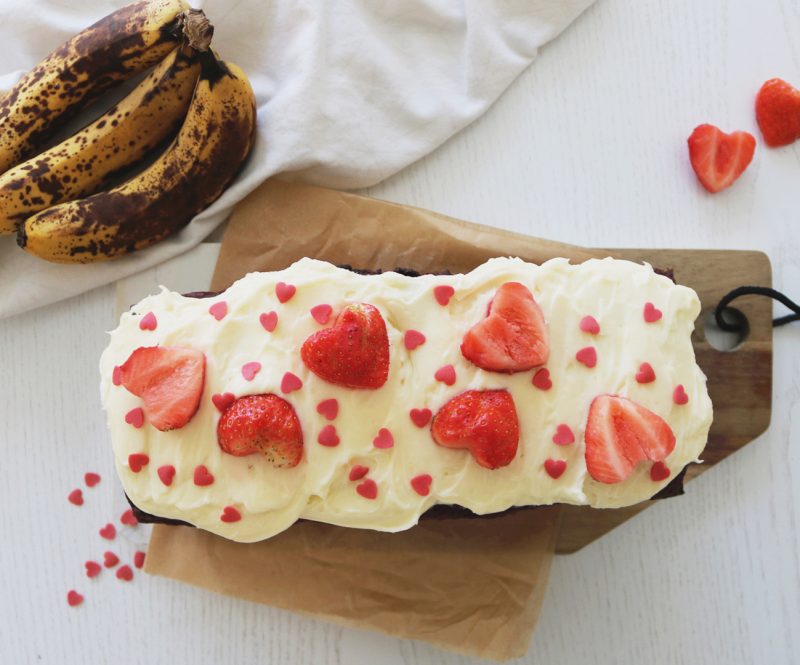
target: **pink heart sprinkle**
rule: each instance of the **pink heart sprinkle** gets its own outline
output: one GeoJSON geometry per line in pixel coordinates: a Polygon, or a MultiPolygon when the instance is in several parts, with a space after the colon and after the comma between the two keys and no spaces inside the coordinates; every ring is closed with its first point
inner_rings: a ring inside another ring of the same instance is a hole
{"type": "Polygon", "coordinates": [[[271,311],[266,313],[262,313],[259,318],[260,323],[265,330],[270,333],[274,331],[277,325],[278,321],[278,316],[275,311],[271,311]]]}
{"type": "Polygon", "coordinates": [[[552,478],[557,479],[563,474],[566,469],[567,464],[565,460],[559,460],[547,459],[544,463],[545,470],[552,478]]]}
{"type": "Polygon", "coordinates": [[[83,602],[84,598],[81,594],[74,590],[69,590],[67,596],[67,602],[70,607],[74,607],[79,606],[83,602]]]}
{"type": "Polygon", "coordinates": [[[393,435],[389,429],[384,427],[379,429],[378,434],[373,440],[373,445],[379,449],[388,449],[393,447],[394,443],[393,435]]]}
{"type": "Polygon", "coordinates": [[[655,372],[650,364],[645,362],[640,365],[639,370],[635,376],[636,381],[641,384],[645,384],[653,382],[656,378],[655,372]]]}
{"type": "Polygon", "coordinates": [[[349,480],[352,481],[359,480],[366,476],[369,471],[368,467],[361,465],[354,465],[351,469],[348,476],[349,480]]]}
{"type": "Polygon", "coordinates": [[[336,428],[332,425],[327,425],[323,427],[318,436],[318,443],[327,447],[335,447],[340,443],[340,439],[337,433],[336,428]]]}
{"type": "Polygon", "coordinates": [[[110,551],[106,551],[104,554],[104,560],[103,565],[107,568],[112,568],[116,566],[119,562],[119,558],[116,554],[110,551]]]}
{"type": "Polygon", "coordinates": [[[225,506],[221,515],[220,520],[227,523],[232,523],[237,522],[241,520],[241,514],[235,507],[231,506],[225,506]]]}
{"type": "Polygon", "coordinates": [[[275,287],[275,292],[278,299],[280,303],[285,303],[293,297],[296,291],[296,287],[293,285],[287,284],[283,282],[278,282],[275,287]]]}
{"type": "Polygon", "coordinates": [[[248,381],[252,381],[261,369],[261,363],[257,361],[253,361],[246,363],[242,366],[241,371],[244,378],[248,381]]]}
{"type": "Polygon", "coordinates": [[[226,316],[228,311],[228,307],[227,302],[223,301],[215,303],[209,307],[209,313],[218,321],[222,320],[226,316]]]}
{"type": "Polygon", "coordinates": [[[413,329],[405,332],[404,339],[404,344],[407,350],[413,350],[425,343],[426,339],[425,334],[413,329]]]}
{"type": "Polygon", "coordinates": [[[356,491],[363,497],[367,499],[376,499],[378,492],[378,487],[374,480],[368,478],[358,485],[356,487],[356,491]]]}
{"type": "Polygon", "coordinates": [[[453,296],[455,292],[454,287],[447,285],[441,285],[437,286],[433,289],[434,295],[438,303],[442,306],[447,306],[450,300],[453,296]]]}
{"type": "Polygon", "coordinates": [[[659,482],[667,478],[671,475],[670,469],[661,461],[656,461],[651,468],[650,473],[651,480],[655,482],[659,482]]]}
{"type": "Polygon", "coordinates": [[[576,440],[573,432],[569,426],[565,424],[559,424],[554,435],[553,434],[552,441],[558,445],[567,445],[571,444],[576,440]]]}
{"type": "Polygon", "coordinates": [[[550,371],[546,368],[541,368],[532,376],[532,384],[537,388],[544,391],[549,390],[552,386],[552,382],[550,378],[550,371]]]}
{"type": "Polygon", "coordinates": [[[141,453],[135,453],[129,455],[128,460],[129,467],[132,472],[137,473],[141,471],[141,469],[149,463],[149,459],[148,455],[141,453]]]}
{"type": "Polygon", "coordinates": [[[102,570],[101,566],[97,562],[89,560],[85,562],[85,573],[88,578],[93,578],[97,576],[102,570]]]}
{"type": "Polygon", "coordinates": [[[214,476],[210,473],[205,465],[198,465],[195,469],[193,479],[195,485],[200,486],[207,486],[213,484],[214,480],[214,476]]]}
{"type": "Polygon", "coordinates": [[[317,412],[329,420],[333,420],[337,417],[339,408],[338,400],[334,398],[322,400],[316,407],[317,412]]]}
{"type": "Polygon", "coordinates": [[[224,392],[226,393],[212,395],[212,401],[215,407],[222,413],[234,403],[236,399],[235,395],[229,392],[224,392]]]}
{"type": "Polygon", "coordinates": [[[662,318],[662,311],[656,308],[653,303],[647,302],[644,307],[643,314],[645,322],[650,323],[654,323],[662,318]]]}
{"type": "Polygon", "coordinates": [[[415,492],[422,496],[426,496],[429,494],[432,481],[431,475],[427,474],[420,474],[411,479],[410,483],[415,492]]]}
{"type": "Polygon", "coordinates": [[[114,366],[112,373],[112,381],[113,385],[117,386],[121,385],[122,379],[122,371],[120,366],[114,366]]]}
{"type": "Polygon", "coordinates": [[[142,331],[146,330],[151,331],[157,329],[157,320],[153,312],[149,312],[145,315],[144,315],[140,321],[139,326],[142,331]]]}
{"type": "Polygon", "coordinates": [[[140,523],[130,508],[121,515],[120,520],[122,524],[134,527],[140,523]]]}
{"type": "Polygon", "coordinates": [[[434,377],[436,380],[444,383],[449,386],[452,386],[456,380],[456,372],[454,366],[449,364],[440,368],[435,372],[434,377]]]}
{"type": "Polygon", "coordinates": [[[84,480],[87,487],[91,488],[97,485],[101,480],[101,478],[99,474],[92,472],[87,472],[84,476],[84,480]]]}
{"type": "Polygon", "coordinates": [[[134,561],[134,565],[137,569],[141,569],[144,565],[146,554],[142,551],[135,551],[133,561],[134,561]]]}
{"type": "Polygon", "coordinates": [[[321,304],[315,306],[310,309],[311,316],[320,324],[327,324],[333,311],[331,306],[327,304],[321,304]]]}
{"type": "Polygon", "coordinates": [[[117,578],[123,581],[127,582],[133,580],[133,572],[129,565],[123,565],[117,570],[115,574],[117,578]]]}
{"type": "Polygon", "coordinates": [[[77,506],[83,506],[84,501],[81,489],[75,489],[69,493],[68,497],[68,501],[73,504],[77,506]]]}
{"type": "Polygon", "coordinates": [[[597,363],[597,353],[595,347],[589,346],[581,349],[577,352],[575,357],[577,361],[583,364],[588,368],[594,368],[597,363]]]}
{"type": "Polygon", "coordinates": [[[600,327],[598,322],[594,317],[589,315],[582,318],[579,325],[581,331],[585,332],[589,334],[596,335],[600,333],[600,327]]]}
{"type": "Polygon", "coordinates": [[[99,531],[100,536],[108,540],[113,540],[116,535],[116,529],[112,523],[108,523],[102,528],[99,531]]]}
{"type": "Polygon", "coordinates": [[[431,419],[432,415],[432,411],[427,408],[420,409],[414,408],[411,409],[409,414],[411,419],[417,427],[422,428],[426,426],[431,419]]]}
{"type": "Polygon", "coordinates": [[[165,486],[171,486],[173,480],[176,473],[176,468],[172,465],[165,465],[158,467],[157,472],[160,479],[165,486]]]}
{"type": "Polygon", "coordinates": [[[125,422],[131,425],[136,428],[141,428],[144,422],[144,413],[142,408],[136,407],[128,412],[125,416],[125,422]]]}
{"type": "Polygon", "coordinates": [[[674,390],[673,395],[673,400],[676,405],[684,405],[688,403],[689,399],[688,394],[686,393],[683,385],[679,383],[674,390]]]}
{"type": "Polygon", "coordinates": [[[281,386],[281,391],[284,393],[289,393],[300,389],[303,385],[301,379],[293,373],[287,371],[282,377],[281,386]]]}

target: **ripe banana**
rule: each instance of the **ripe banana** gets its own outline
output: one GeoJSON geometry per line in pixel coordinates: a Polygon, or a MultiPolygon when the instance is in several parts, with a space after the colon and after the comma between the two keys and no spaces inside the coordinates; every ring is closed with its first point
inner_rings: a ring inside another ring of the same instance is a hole
{"type": "Polygon", "coordinates": [[[148,68],[160,61],[181,42],[181,12],[189,8],[184,0],[140,0],[110,14],[60,46],[20,80],[0,102],[0,174],[30,156],[68,119],[92,98],[116,83],[148,68]]]}
{"type": "Polygon", "coordinates": [[[28,252],[46,260],[63,263],[86,263],[108,259],[146,247],[177,231],[220,196],[245,161],[253,142],[255,126],[255,98],[247,77],[236,65],[218,60],[211,50],[200,54],[201,72],[186,118],[175,140],[153,164],[136,176],[109,191],[49,208],[27,219],[18,229],[17,243],[28,252]]]}

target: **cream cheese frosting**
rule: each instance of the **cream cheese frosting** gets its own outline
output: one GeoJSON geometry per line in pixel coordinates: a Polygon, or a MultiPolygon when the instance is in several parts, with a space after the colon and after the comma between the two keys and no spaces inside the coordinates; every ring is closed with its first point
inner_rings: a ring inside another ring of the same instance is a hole
{"type": "Polygon", "coordinates": [[[650,498],[689,462],[699,461],[713,417],[704,374],[696,364],[690,337],[701,305],[695,292],[655,273],[650,266],[609,258],[572,265],[564,258],[536,265],[514,258],[495,258],[463,275],[407,277],[393,272],[364,276],[312,259],[302,259],[282,271],[248,274],[216,298],[195,300],[162,288],[123,314],[100,361],[102,402],[107,414],[118,474],[130,499],[143,510],[159,516],[182,520],[235,541],[250,542],[272,537],[301,518],[354,527],[396,532],[410,527],[434,504],[456,504],[483,515],[518,506],[563,503],[609,508],[627,506],[650,498]],[[640,464],[629,479],[613,484],[598,483],[586,473],[584,431],[591,399],[605,393],[627,396],[666,420],[676,436],[676,446],[665,461],[671,475],[660,481],[651,480],[649,465],[640,464]],[[328,383],[306,369],[299,352],[304,340],[323,327],[309,311],[320,303],[330,305],[335,316],[346,304],[364,302],[378,308],[386,323],[391,351],[388,381],[378,390],[353,390],[328,383]],[[509,375],[484,371],[461,356],[460,343],[468,329],[483,318],[497,287],[510,280],[527,285],[544,313],[550,337],[549,390],[533,385],[534,370],[509,375]],[[124,416],[142,401],[112,380],[113,372],[136,348],[155,345],[188,347],[202,351],[206,358],[205,384],[198,411],[185,427],[162,433],[147,423],[137,429],[124,416]],[[506,389],[514,399],[521,437],[517,453],[510,465],[492,470],[479,466],[468,451],[440,447],[431,438],[430,426],[418,427],[408,415],[413,408],[436,410],[465,390],[506,389]],[[296,468],[274,468],[259,454],[236,458],[220,450],[215,433],[220,416],[211,396],[228,392],[237,397],[271,392],[285,398],[296,411],[304,435],[304,456],[296,468]],[[348,474],[355,465],[365,466],[378,491],[374,500],[362,496],[348,474]],[[319,431],[332,424],[341,440],[335,448],[318,444],[319,431]],[[333,397],[339,402],[338,416],[331,421],[317,411],[317,404],[333,397]],[[404,346],[403,334],[412,329],[424,333],[425,343],[410,351],[404,346]],[[587,345],[596,348],[597,364],[590,368],[576,359],[576,353],[587,345]],[[438,368],[448,364],[455,368],[456,381],[451,387],[433,377],[438,368]],[[569,426],[576,440],[567,446],[552,441],[560,424],[569,426]],[[286,394],[280,389],[286,371],[298,376],[303,387],[286,394]],[[437,285],[452,285],[455,293],[445,307],[432,294],[437,285]],[[429,495],[418,494],[410,480],[424,473],[431,476],[429,495]],[[645,361],[652,366],[657,379],[642,385],[634,376],[645,361]],[[193,482],[196,466],[205,465],[215,481],[202,487],[193,482]],[[567,469],[555,479],[544,468],[547,459],[565,460],[567,469]],[[383,427],[392,432],[393,446],[381,449],[372,442],[383,427]],[[283,304],[275,294],[279,282],[296,286],[296,293],[283,304]],[[162,464],[176,467],[172,485],[164,485],[156,471],[162,464]],[[137,473],[129,467],[130,454],[147,454],[150,462],[137,473]],[[271,333],[261,325],[261,314],[275,311],[278,323],[271,333]],[[579,325],[584,316],[595,317],[600,333],[585,333],[579,325]],[[219,518],[227,506],[235,506],[242,519],[227,523],[219,518]],[[657,321],[647,322],[642,312],[647,302],[663,314],[657,321]],[[209,313],[209,307],[224,300],[228,312],[219,320],[209,313]],[[243,376],[242,367],[254,361],[262,366],[250,381],[243,376]],[[143,317],[152,313],[158,325],[152,330],[139,327],[143,317]],[[672,397],[680,384],[689,400],[679,406],[672,397]]]}

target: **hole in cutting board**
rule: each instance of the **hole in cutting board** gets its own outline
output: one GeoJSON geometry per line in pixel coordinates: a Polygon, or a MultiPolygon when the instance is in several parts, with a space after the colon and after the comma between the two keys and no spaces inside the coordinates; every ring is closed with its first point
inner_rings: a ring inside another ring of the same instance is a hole
{"type": "Polygon", "coordinates": [[[724,320],[741,327],[738,332],[730,332],[722,330],[717,324],[713,308],[706,311],[703,320],[704,332],[706,340],[714,349],[724,352],[734,351],[745,341],[749,334],[750,328],[748,319],[740,310],[728,306],[723,313],[724,320]]]}

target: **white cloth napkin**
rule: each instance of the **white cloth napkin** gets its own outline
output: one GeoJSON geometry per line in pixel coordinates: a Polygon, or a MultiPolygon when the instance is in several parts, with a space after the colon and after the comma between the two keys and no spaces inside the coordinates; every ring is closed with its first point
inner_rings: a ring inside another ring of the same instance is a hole
{"type": "MultiPolygon", "coordinates": [[[[208,0],[201,5],[216,28],[213,45],[223,58],[239,64],[250,78],[257,97],[258,127],[256,143],[246,168],[224,195],[178,234],[146,250],[112,261],[88,265],[58,265],[44,262],[17,249],[14,237],[0,237],[0,318],[69,297],[156,265],[195,246],[228,216],[233,206],[269,176],[280,173],[289,178],[340,189],[365,187],[378,182],[425,155],[482,114],[535,57],[539,47],[556,36],[594,0],[265,0],[255,3],[208,0]]],[[[118,7],[121,3],[99,0],[78,3],[67,0],[30,0],[23,8],[14,0],[0,0],[0,67],[15,71],[0,78],[0,89],[10,88],[21,75],[64,40],[118,7]]]]}

